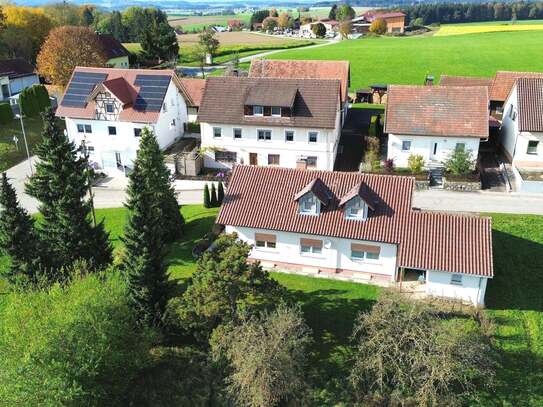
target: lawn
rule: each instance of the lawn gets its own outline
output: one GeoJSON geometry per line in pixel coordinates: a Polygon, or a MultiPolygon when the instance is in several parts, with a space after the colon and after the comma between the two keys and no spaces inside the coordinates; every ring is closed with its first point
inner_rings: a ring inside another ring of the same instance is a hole
{"type": "Polygon", "coordinates": [[[228,20],[240,20],[242,23],[249,24],[251,17],[251,13],[240,13],[242,14],[218,15],[194,16],[187,16],[172,14],[168,14],[168,21],[171,26],[182,28],[184,32],[197,31],[201,30],[205,27],[214,26],[214,25],[223,26],[227,25],[228,20]]]}
{"type": "Polygon", "coordinates": [[[510,21],[502,21],[482,22],[458,24],[451,24],[441,25],[440,29],[436,32],[435,36],[444,36],[468,34],[488,32],[519,31],[543,30],[543,20],[524,20],[513,23],[510,21]]]}
{"type": "MultiPolygon", "coordinates": [[[[22,132],[20,120],[16,119],[10,125],[0,125],[0,172],[6,170],[27,158],[22,132]],[[18,149],[15,145],[13,138],[14,134],[18,139],[18,149]]],[[[32,148],[41,141],[41,134],[43,122],[40,116],[36,118],[24,118],[24,125],[30,152],[32,156],[32,148]]],[[[63,122],[59,121],[60,126],[64,126],[63,122]]]]}
{"type": "Polygon", "coordinates": [[[374,83],[403,84],[422,84],[426,75],[431,74],[438,78],[442,74],[492,77],[497,70],[543,71],[543,60],[542,56],[543,31],[517,31],[459,35],[453,36],[382,37],[343,41],[337,44],[315,48],[291,50],[270,55],[270,59],[302,59],[347,60],[351,61],[351,91],[362,88],[374,83]]]}
{"type": "MultiPolygon", "coordinates": [[[[496,344],[500,353],[501,366],[498,372],[496,392],[483,395],[482,406],[543,406],[543,216],[491,214],[493,221],[493,242],[495,278],[489,282],[486,296],[488,312],[496,324],[496,344]]],[[[277,273],[271,275],[287,288],[290,296],[301,304],[308,323],[314,333],[315,343],[312,349],[312,374],[320,388],[337,391],[344,387],[345,379],[349,367],[347,347],[354,319],[359,311],[370,309],[379,292],[379,288],[368,285],[277,273]]],[[[196,241],[209,231],[217,213],[217,209],[205,209],[199,205],[186,205],[181,209],[186,221],[185,238],[173,245],[168,256],[172,278],[184,281],[193,273],[196,267],[191,250],[196,241]]],[[[126,219],[126,210],[122,208],[96,210],[99,218],[104,219],[114,247],[122,246],[120,239],[126,219]]],[[[7,265],[6,261],[0,257],[0,267],[7,265]]]]}

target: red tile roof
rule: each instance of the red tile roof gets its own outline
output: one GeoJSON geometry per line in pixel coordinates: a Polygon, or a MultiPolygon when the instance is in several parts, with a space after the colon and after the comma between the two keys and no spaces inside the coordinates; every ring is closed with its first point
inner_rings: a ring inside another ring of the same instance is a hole
{"type": "Polygon", "coordinates": [[[190,78],[180,78],[179,80],[181,84],[184,88],[186,93],[189,97],[189,100],[187,100],[188,105],[194,107],[199,107],[202,99],[206,83],[206,79],[190,78]]]}
{"type": "Polygon", "coordinates": [[[403,12],[395,11],[389,11],[391,12],[383,11],[371,10],[362,14],[361,17],[363,17],[368,21],[373,21],[376,19],[383,19],[401,17],[405,17],[405,14],[403,12]]]}
{"type": "Polygon", "coordinates": [[[464,76],[457,76],[441,75],[439,86],[463,86],[467,87],[480,86],[484,86],[488,88],[492,85],[493,78],[474,77],[464,76]]]}
{"type": "Polygon", "coordinates": [[[522,72],[502,71],[498,71],[495,76],[490,90],[490,100],[495,101],[504,102],[510,93],[513,86],[517,79],[522,78],[532,78],[543,77],[543,73],[539,72],[522,72]]]}
{"type": "Polygon", "coordinates": [[[290,79],[337,79],[341,81],[341,99],[346,100],[348,96],[348,91],[350,79],[350,66],[348,61],[328,61],[306,60],[272,60],[258,59],[252,61],[249,72],[249,77],[285,78],[290,79]]]}
{"type": "Polygon", "coordinates": [[[489,277],[493,277],[491,222],[490,218],[484,218],[418,211],[412,209],[411,202],[415,178],[407,177],[356,173],[300,170],[274,167],[236,166],[231,177],[227,193],[217,220],[218,224],[324,236],[398,244],[398,266],[469,274],[489,277]],[[317,178],[321,180],[333,194],[333,201],[317,216],[299,215],[295,196],[317,178]],[[345,219],[342,209],[336,203],[361,183],[367,186],[366,197],[375,205],[367,220],[361,221],[345,219]]]}
{"type": "Polygon", "coordinates": [[[108,34],[98,34],[98,39],[104,50],[108,59],[117,58],[130,55],[129,51],[112,35],[108,34]]]}
{"type": "Polygon", "coordinates": [[[390,85],[386,109],[385,133],[389,133],[409,135],[454,137],[472,137],[487,138],[489,134],[488,119],[488,89],[484,87],[423,86],[390,85]]]}
{"type": "Polygon", "coordinates": [[[517,80],[518,119],[519,131],[539,132],[543,132],[543,77],[541,78],[522,78],[517,80]]]}
{"type": "Polygon", "coordinates": [[[102,83],[105,88],[106,88],[121,101],[124,105],[132,103],[135,101],[137,94],[133,88],[131,88],[123,77],[119,77],[113,79],[107,80],[102,83]]]}
{"type": "MultiPolygon", "coordinates": [[[[173,70],[126,69],[108,68],[80,67],[76,67],[72,76],[76,72],[82,72],[101,73],[108,74],[104,82],[111,83],[116,79],[123,78],[130,91],[135,93],[139,92],[140,87],[134,84],[137,75],[163,75],[170,76],[175,84],[187,99],[189,98],[184,94],[184,89],[180,84],[179,79],[173,70]]],[[[160,111],[154,111],[136,110],[130,103],[120,112],[118,120],[127,122],[154,123],[159,119],[160,111]]],[[[64,117],[86,119],[95,119],[95,102],[90,100],[84,108],[62,106],[62,102],[60,102],[55,114],[59,117],[64,117]]],[[[68,82],[66,89],[70,86],[68,82]]]]}

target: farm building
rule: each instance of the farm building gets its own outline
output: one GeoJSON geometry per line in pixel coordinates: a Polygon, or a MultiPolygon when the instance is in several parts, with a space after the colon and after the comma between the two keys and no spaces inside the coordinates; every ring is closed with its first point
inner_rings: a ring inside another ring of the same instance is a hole
{"type": "Polygon", "coordinates": [[[372,22],[376,20],[381,19],[385,21],[387,28],[387,33],[405,33],[405,14],[397,11],[384,11],[370,10],[352,20],[353,30],[360,33],[368,32],[372,22]]]}

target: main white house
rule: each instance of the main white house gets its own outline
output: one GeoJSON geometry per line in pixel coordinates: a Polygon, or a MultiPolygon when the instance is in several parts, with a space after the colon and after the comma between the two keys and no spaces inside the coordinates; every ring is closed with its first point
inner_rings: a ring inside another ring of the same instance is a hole
{"type": "Polygon", "coordinates": [[[77,145],[85,141],[90,161],[97,167],[110,174],[123,173],[131,167],[139,146],[139,137],[143,128],[147,127],[154,131],[161,148],[165,148],[183,136],[185,124],[188,120],[188,106],[194,105],[188,89],[172,70],[152,70],[76,67],[55,115],[65,119],[67,133],[70,139],[77,145]]]}
{"type": "Polygon", "coordinates": [[[413,154],[420,155],[424,158],[426,164],[440,165],[455,149],[463,149],[471,152],[474,159],[478,156],[480,140],[487,140],[489,135],[489,105],[488,88],[484,86],[465,87],[453,86],[412,86],[394,85],[389,87],[384,130],[388,135],[388,143],[387,158],[394,160],[395,164],[400,167],[407,167],[409,156],[413,154]]]}
{"type": "Polygon", "coordinates": [[[256,165],[323,169],[332,171],[340,137],[342,110],[340,80],[223,77],[207,78],[204,95],[199,110],[198,117],[201,127],[201,146],[205,154],[204,166],[214,168],[231,168],[235,163],[256,165]]]}
{"type": "Polygon", "coordinates": [[[427,295],[455,299],[483,306],[487,282],[493,275],[491,219],[472,216],[464,216],[414,210],[411,205],[414,179],[410,177],[249,166],[236,166],[231,177],[226,196],[216,222],[225,226],[226,233],[236,233],[239,238],[253,245],[250,258],[261,262],[263,266],[283,271],[387,285],[401,285],[409,274],[418,277],[420,286],[427,295]]]}

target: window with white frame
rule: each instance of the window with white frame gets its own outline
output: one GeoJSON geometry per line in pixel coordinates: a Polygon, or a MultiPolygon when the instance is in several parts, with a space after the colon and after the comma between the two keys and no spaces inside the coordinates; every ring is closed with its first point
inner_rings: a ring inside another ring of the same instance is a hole
{"type": "Polygon", "coordinates": [[[271,106],[271,115],[276,117],[280,117],[281,115],[281,109],[282,108],[273,106],[272,108],[271,106]]]}
{"type": "Polygon", "coordinates": [[[307,193],[299,199],[299,211],[301,214],[316,215],[319,213],[319,207],[320,209],[319,201],[313,193],[307,193]]]}
{"type": "Polygon", "coordinates": [[[222,134],[222,129],[218,127],[213,127],[213,137],[216,138],[220,138],[222,134]]]}
{"type": "Polygon", "coordinates": [[[262,140],[267,141],[271,140],[271,130],[267,130],[259,129],[257,132],[257,136],[258,140],[262,140]]]}
{"type": "Polygon", "coordinates": [[[272,234],[259,233],[255,233],[255,246],[258,248],[276,249],[276,235],[272,234]]]}
{"type": "Polygon", "coordinates": [[[411,143],[413,143],[409,140],[406,140],[402,141],[402,151],[410,151],[411,149],[411,143]]]}
{"type": "Polygon", "coordinates": [[[451,277],[451,284],[456,285],[462,285],[462,277],[464,277],[460,274],[452,274],[451,277]]]}
{"type": "Polygon", "coordinates": [[[367,213],[367,206],[363,200],[359,197],[355,197],[345,204],[345,218],[350,219],[362,220],[366,219],[367,213]]]}
{"type": "Polygon", "coordinates": [[[308,141],[311,143],[316,143],[318,138],[318,132],[309,132],[308,135],[308,141]]]}
{"type": "Polygon", "coordinates": [[[464,152],[465,150],[465,143],[456,143],[455,147],[455,151],[459,151],[464,152]]]}
{"type": "Polygon", "coordinates": [[[77,124],[77,130],[79,133],[83,133],[85,132],[84,129],[84,125],[82,124],[77,124]]]}
{"type": "Polygon", "coordinates": [[[233,131],[233,137],[236,139],[241,139],[242,137],[242,129],[240,128],[234,128],[233,131]]]}
{"type": "Polygon", "coordinates": [[[301,238],[300,241],[300,252],[302,255],[305,254],[322,254],[323,241],[316,239],[311,239],[301,238]]]}
{"type": "Polygon", "coordinates": [[[85,132],[84,130],[84,132],[89,134],[92,133],[92,126],[88,124],[84,125],[85,132]]]}
{"type": "Polygon", "coordinates": [[[380,256],[380,246],[376,246],[364,244],[352,243],[351,246],[351,260],[356,261],[363,261],[367,260],[370,261],[374,261],[379,260],[380,256]]]}
{"type": "Polygon", "coordinates": [[[253,106],[253,115],[256,116],[263,116],[264,112],[264,110],[263,106],[253,106]]]}
{"type": "Polygon", "coordinates": [[[527,154],[537,155],[538,153],[538,149],[539,141],[535,140],[530,140],[528,141],[527,154]]]}
{"type": "Polygon", "coordinates": [[[286,130],[285,133],[285,141],[290,142],[294,141],[294,131],[290,130],[286,130]]]}

